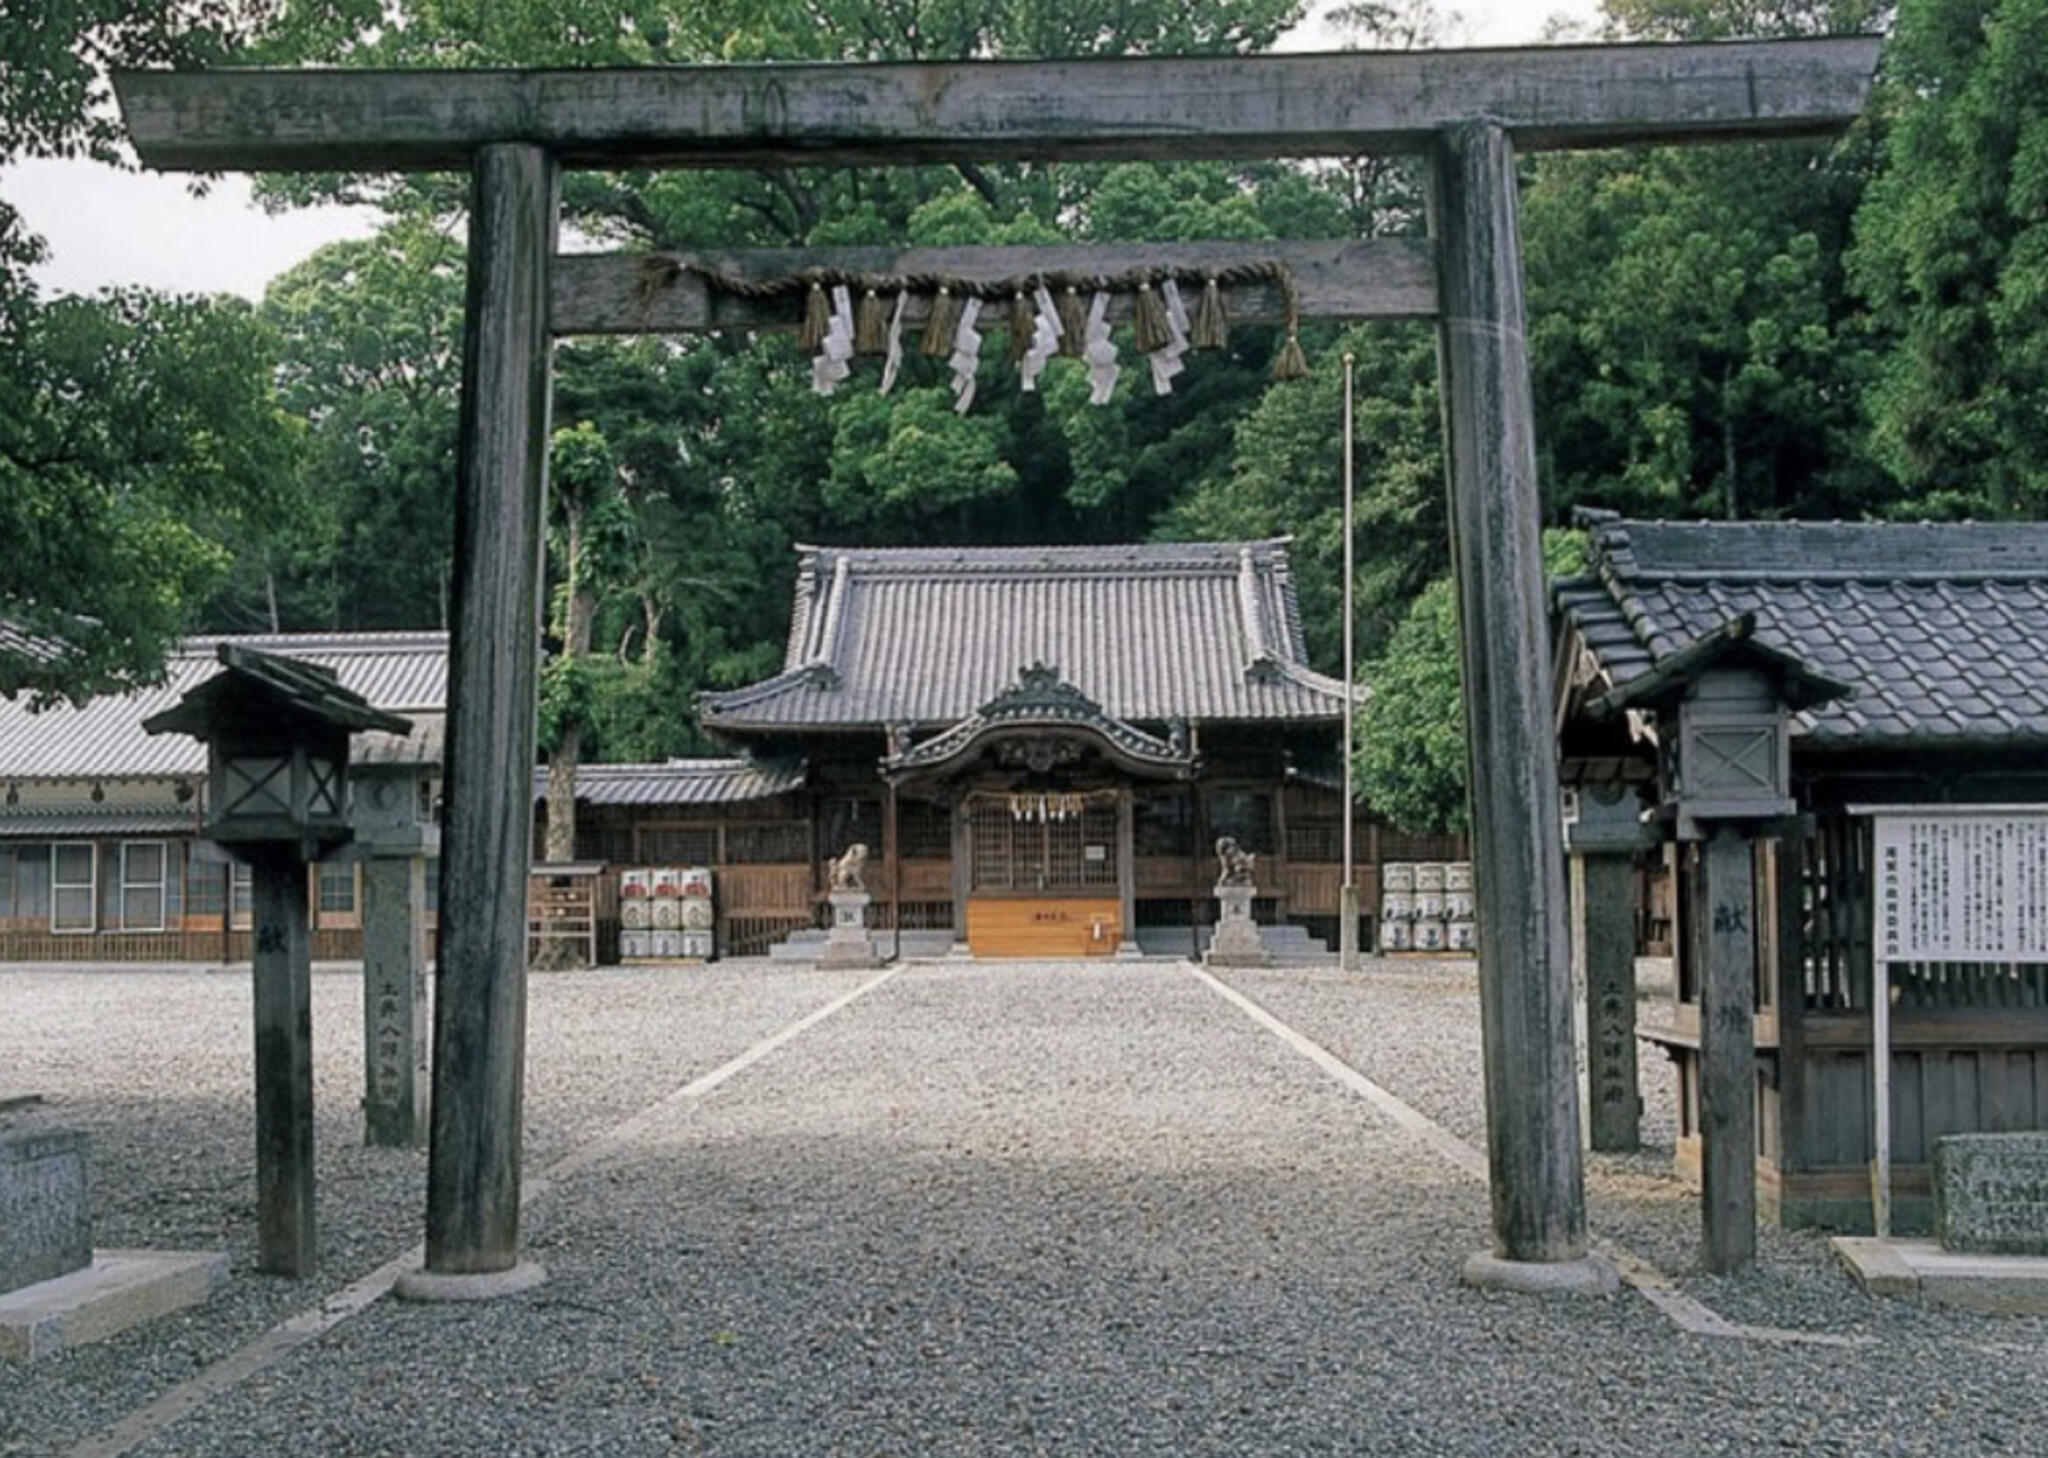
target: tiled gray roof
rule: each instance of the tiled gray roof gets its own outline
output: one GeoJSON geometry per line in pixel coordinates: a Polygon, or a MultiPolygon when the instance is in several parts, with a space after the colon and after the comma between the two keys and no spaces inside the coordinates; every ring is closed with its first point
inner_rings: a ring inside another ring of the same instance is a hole
{"type": "Polygon", "coordinates": [[[32,714],[20,698],[0,701],[0,780],[44,778],[138,778],[205,774],[204,746],[183,735],[147,736],[141,729],[142,720],[175,704],[184,693],[221,670],[216,650],[224,641],[334,669],[341,683],[380,708],[400,713],[442,710],[446,693],[447,651],[444,633],[381,633],[260,636],[188,639],[167,662],[165,683],[126,694],[100,696],[78,709],[65,704],[32,714]]]}
{"type": "Polygon", "coordinates": [[[143,836],[194,833],[199,829],[199,817],[192,806],[109,806],[90,804],[77,806],[13,807],[0,809],[0,839],[60,840],[100,836],[143,836]]]}
{"type": "Polygon", "coordinates": [[[1342,714],[1342,684],[1309,671],[1303,656],[1301,622],[1283,541],[1033,548],[849,549],[801,547],[792,626],[782,674],[745,688],[702,696],[703,720],[714,728],[763,730],[898,725],[938,729],[966,719],[1035,663],[1050,666],[1115,718],[1128,722],[1205,721],[1331,721],[1342,714]]]}
{"type": "MultiPolygon", "coordinates": [[[[658,764],[617,764],[579,765],[576,777],[578,803],[588,805],[676,805],[725,804],[771,798],[803,787],[807,769],[800,761],[758,761],[741,758],[715,759],[677,759],[658,764]]],[[[536,799],[545,795],[546,770],[536,772],[536,799]]]]}
{"type": "Polygon", "coordinates": [[[1604,682],[1618,687],[1744,612],[1756,613],[1756,640],[1854,688],[1855,698],[1796,715],[1796,731],[1811,748],[2048,742],[2048,523],[1953,524],[1661,523],[1603,520],[1593,524],[1588,574],[1553,586],[1557,613],[1592,653],[1604,682]]]}

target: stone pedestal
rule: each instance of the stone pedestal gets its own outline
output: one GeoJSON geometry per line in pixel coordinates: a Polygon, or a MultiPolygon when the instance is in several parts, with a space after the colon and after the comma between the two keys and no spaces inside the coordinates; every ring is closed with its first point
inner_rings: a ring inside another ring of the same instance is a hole
{"type": "Polygon", "coordinates": [[[835,890],[827,895],[833,910],[832,922],[818,965],[822,967],[852,967],[863,968],[880,966],[882,958],[865,924],[866,911],[873,897],[866,890],[835,890]]]}
{"type": "Polygon", "coordinates": [[[1214,888],[1219,905],[1219,918],[1204,959],[1206,965],[1224,967],[1256,967],[1270,965],[1271,957],[1263,943],[1251,910],[1256,888],[1248,885],[1219,884],[1214,888]]]}
{"type": "Polygon", "coordinates": [[[81,1131],[33,1128],[0,1133],[0,1293],[10,1292],[89,1267],[93,1258],[87,1167],[88,1137],[81,1131]]]}
{"type": "Polygon", "coordinates": [[[1936,1140],[1933,1165],[1936,1234],[1942,1247],[1950,1252],[2048,1257],[2048,1131],[1949,1134],[1936,1140]]]}

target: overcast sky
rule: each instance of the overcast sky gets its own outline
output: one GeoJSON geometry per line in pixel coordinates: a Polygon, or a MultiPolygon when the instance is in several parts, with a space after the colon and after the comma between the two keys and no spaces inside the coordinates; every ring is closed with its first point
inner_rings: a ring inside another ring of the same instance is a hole
{"type": "MultiPolygon", "coordinates": [[[[329,241],[373,231],[376,216],[365,210],[301,209],[271,217],[252,204],[247,176],[227,176],[216,181],[205,198],[193,198],[186,176],[122,172],[87,162],[33,161],[0,172],[0,190],[50,246],[51,259],[36,275],[46,290],[84,292],[112,285],[138,284],[171,291],[232,292],[259,299],[268,281],[329,241]]],[[[1458,44],[1509,45],[1534,41],[1552,14],[1588,22],[1598,9],[1593,0],[1452,0],[1443,8],[1461,11],[1463,22],[1454,32],[1458,44]]],[[[1293,37],[1290,49],[1327,48],[1328,35],[1311,22],[1293,37]]]]}

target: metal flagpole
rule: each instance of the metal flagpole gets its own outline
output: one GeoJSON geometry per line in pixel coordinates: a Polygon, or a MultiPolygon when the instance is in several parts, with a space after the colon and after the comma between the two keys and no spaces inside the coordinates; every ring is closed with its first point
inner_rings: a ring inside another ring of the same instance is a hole
{"type": "Polygon", "coordinates": [[[1347,971],[1357,969],[1359,956],[1359,899],[1354,877],[1354,810],[1352,753],[1355,744],[1354,553],[1354,355],[1348,352],[1343,356],[1344,384],[1343,433],[1343,646],[1345,695],[1342,756],[1342,877],[1340,895],[1340,966],[1347,971]]]}

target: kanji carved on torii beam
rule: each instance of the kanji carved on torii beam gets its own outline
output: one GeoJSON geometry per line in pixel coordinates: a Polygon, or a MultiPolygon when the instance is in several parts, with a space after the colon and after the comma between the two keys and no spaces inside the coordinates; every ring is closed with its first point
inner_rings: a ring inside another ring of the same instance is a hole
{"type": "Polygon", "coordinates": [[[142,162],[167,170],[470,170],[472,198],[458,484],[448,763],[425,1294],[517,1285],[525,928],[550,336],[565,329],[700,328],[682,291],[640,321],[594,298],[632,264],[555,260],[559,167],[898,166],[1008,160],[1184,160],[1420,153],[1430,173],[1433,272],[1382,312],[1437,316],[1472,784],[1493,1238],[1467,1278],[1526,1289],[1588,1289],[1614,1279],[1586,1250],[1564,880],[1514,175],[1516,150],[1812,136],[1842,129],[1864,108],[1879,55],[1877,38],[1468,51],[928,64],[700,66],[643,70],[121,73],[115,86],[142,162]]]}

